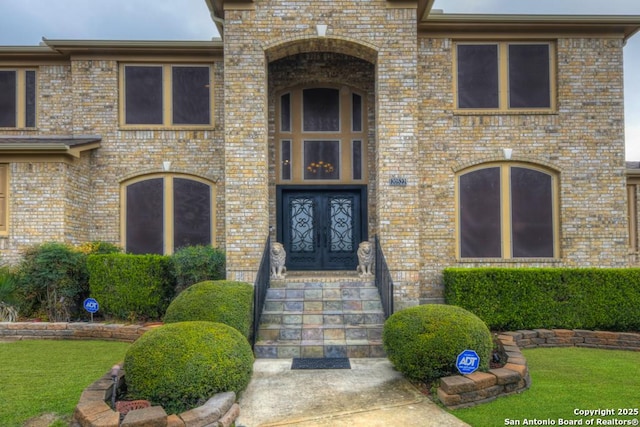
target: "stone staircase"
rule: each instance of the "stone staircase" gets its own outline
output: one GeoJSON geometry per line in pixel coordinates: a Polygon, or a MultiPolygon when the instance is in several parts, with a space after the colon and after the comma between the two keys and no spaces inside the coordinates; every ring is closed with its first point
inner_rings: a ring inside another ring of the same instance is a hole
{"type": "Polygon", "coordinates": [[[372,279],[362,279],[354,272],[292,272],[283,280],[272,281],[268,290],[259,328],[258,337],[254,350],[256,358],[328,358],[343,357],[356,358],[385,356],[381,340],[384,316],[378,291],[372,279]]]}

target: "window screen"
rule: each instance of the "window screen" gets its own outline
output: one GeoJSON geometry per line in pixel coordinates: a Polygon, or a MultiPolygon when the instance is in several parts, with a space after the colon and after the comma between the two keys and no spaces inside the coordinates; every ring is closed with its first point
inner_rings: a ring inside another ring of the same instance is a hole
{"type": "Polygon", "coordinates": [[[352,130],[355,132],[362,132],[362,97],[357,94],[352,94],[352,130]]]}
{"type": "Polygon", "coordinates": [[[198,124],[205,125],[210,124],[210,84],[209,67],[172,67],[172,96],[173,124],[198,124]]]}
{"type": "Polygon", "coordinates": [[[281,110],[280,108],[281,119],[280,124],[282,132],[291,132],[291,94],[285,94],[281,96],[281,110]]]}
{"type": "Polygon", "coordinates": [[[457,45],[457,58],[458,108],[499,108],[499,101],[498,52],[498,45],[457,45]]]}
{"type": "Polygon", "coordinates": [[[163,124],[163,72],[162,67],[156,66],[127,66],[125,69],[125,120],[127,124],[163,124]]]}
{"type": "Polygon", "coordinates": [[[552,177],[546,173],[526,168],[512,167],[510,172],[511,188],[512,244],[514,257],[554,257],[553,230],[553,210],[552,177]]]}
{"type": "Polygon", "coordinates": [[[126,251],[135,254],[160,254],[164,252],[163,226],[164,220],[163,207],[164,203],[163,194],[163,178],[156,178],[143,181],[132,184],[127,187],[126,228],[126,251]]]}
{"type": "Polygon", "coordinates": [[[16,108],[17,99],[16,86],[16,71],[0,71],[0,127],[16,127],[17,123],[16,108]]]}
{"type": "Polygon", "coordinates": [[[304,158],[305,162],[304,179],[312,180],[329,179],[339,179],[340,159],[340,142],[336,140],[324,141],[314,141],[304,141],[304,158]]]}
{"type": "Polygon", "coordinates": [[[174,188],[174,251],[184,246],[199,245],[211,245],[211,193],[209,185],[193,180],[178,178],[174,178],[173,182],[174,188]]]}
{"type": "Polygon", "coordinates": [[[509,98],[510,108],[551,108],[550,82],[550,69],[549,44],[533,45],[514,44],[509,46],[509,98]]]}
{"type": "Polygon", "coordinates": [[[338,89],[328,88],[316,88],[312,89],[305,89],[303,92],[303,130],[307,132],[320,132],[329,131],[338,132],[340,129],[340,107],[339,102],[340,98],[338,89]]]}
{"type": "Polygon", "coordinates": [[[501,243],[500,185],[500,167],[476,170],[463,175],[459,178],[460,252],[462,258],[480,258],[493,257],[498,258],[502,256],[501,243]]]}

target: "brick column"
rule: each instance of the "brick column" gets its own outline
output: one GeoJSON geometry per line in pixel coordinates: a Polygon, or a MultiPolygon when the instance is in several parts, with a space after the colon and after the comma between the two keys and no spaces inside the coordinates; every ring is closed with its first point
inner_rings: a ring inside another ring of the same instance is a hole
{"type": "Polygon", "coordinates": [[[418,105],[416,5],[411,8],[389,8],[386,12],[386,27],[395,31],[388,31],[378,56],[377,71],[377,182],[376,203],[378,211],[378,229],[382,248],[385,254],[394,284],[395,311],[419,303],[419,278],[420,259],[419,246],[419,171],[416,109],[418,105]],[[393,185],[392,178],[406,179],[406,185],[393,185]]]}
{"type": "Polygon", "coordinates": [[[225,10],[225,17],[224,71],[225,133],[225,229],[227,268],[227,279],[253,283],[258,269],[268,231],[268,168],[267,89],[265,56],[258,43],[254,38],[250,27],[253,10],[225,10]]]}

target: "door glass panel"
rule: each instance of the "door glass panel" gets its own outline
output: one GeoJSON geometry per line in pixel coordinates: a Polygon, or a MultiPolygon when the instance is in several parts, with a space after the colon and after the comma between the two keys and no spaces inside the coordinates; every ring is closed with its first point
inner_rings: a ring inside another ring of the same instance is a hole
{"type": "Polygon", "coordinates": [[[291,251],[297,253],[314,252],[315,244],[315,226],[314,222],[315,204],[313,198],[305,197],[295,197],[291,199],[289,208],[290,212],[290,227],[291,251]]]}
{"type": "Polygon", "coordinates": [[[316,140],[312,141],[304,141],[304,163],[305,161],[304,179],[309,180],[328,180],[326,179],[337,180],[341,177],[339,175],[340,165],[340,142],[335,140],[331,141],[321,140],[316,140]]]}
{"type": "Polygon", "coordinates": [[[542,172],[525,168],[511,167],[511,176],[512,228],[513,257],[553,257],[554,253],[553,234],[553,212],[552,179],[550,175],[542,172]]]}
{"type": "Polygon", "coordinates": [[[501,245],[500,183],[500,168],[495,167],[474,171],[460,176],[459,186],[460,208],[460,253],[463,258],[475,258],[494,257],[498,258],[502,256],[501,245]]]}
{"type": "Polygon", "coordinates": [[[346,197],[334,197],[330,199],[329,208],[329,228],[330,252],[349,252],[354,250],[354,240],[353,236],[354,228],[354,220],[353,216],[354,212],[353,199],[346,197]]]}
{"type": "Polygon", "coordinates": [[[314,88],[303,90],[303,130],[306,132],[324,132],[328,131],[337,132],[340,130],[340,107],[339,102],[340,98],[338,89],[326,88],[314,88]]]}
{"type": "Polygon", "coordinates": [[[126,251],[135,254],[162,254],[164,250],[163,227],[164,220],[163,209],[164,200],[163,195],[163,178],[145,180],[127,186],[126,203],[126,251]]]}
{"type": "Polygon", "coordinates": [[[175,177],[174,182],[174,250],[187,246],[196,245],[211,245],[211,191],[209,185],[197,181],[175,177]]]}

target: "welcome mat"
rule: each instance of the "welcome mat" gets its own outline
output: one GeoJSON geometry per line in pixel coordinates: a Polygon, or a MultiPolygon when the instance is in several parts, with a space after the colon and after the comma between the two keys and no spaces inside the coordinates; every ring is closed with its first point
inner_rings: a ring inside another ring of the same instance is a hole
{"type": "Polygon", "coordinates": [[[291,369],[293,370],[298,369],[313,369],[317,370],[322,369],[351,369],[349,358],[293,358],[291,369]]]}

